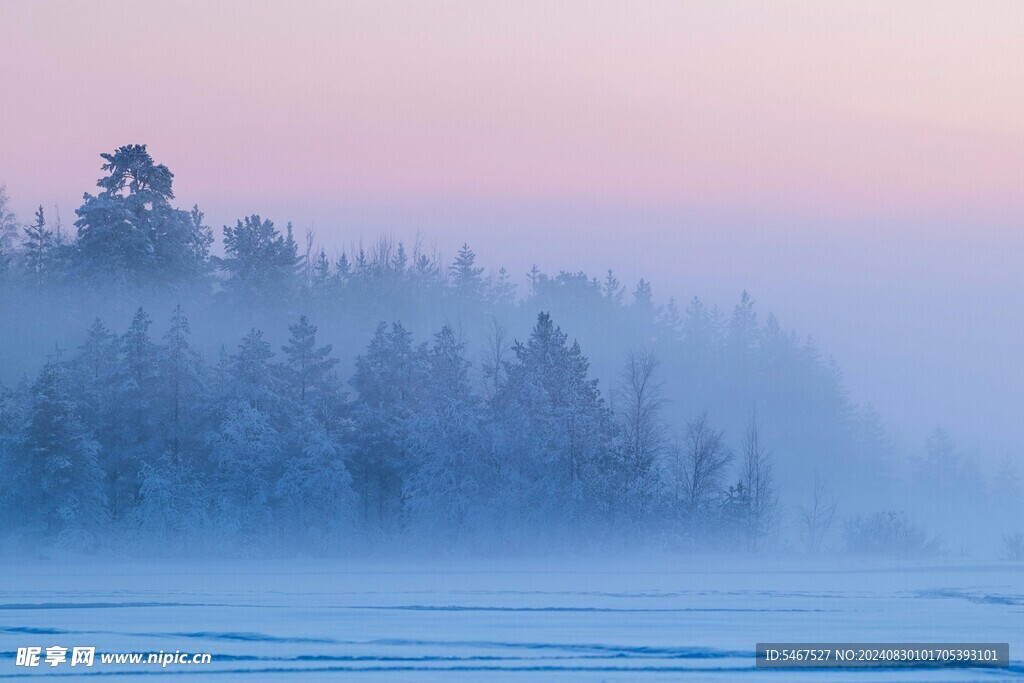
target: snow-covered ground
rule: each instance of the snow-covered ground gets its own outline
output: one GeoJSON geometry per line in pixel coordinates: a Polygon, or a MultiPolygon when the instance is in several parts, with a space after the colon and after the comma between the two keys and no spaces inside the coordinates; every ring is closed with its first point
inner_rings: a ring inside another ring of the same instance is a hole
{"type": "Polygon", "coordinates": [[[233,560],[196,562],[28,561],[5,560],[0,565],[0,678],[77,674],[81,667],[16,667],[15,652],[21,646],[96,646],[98,652],[210,652],[214,661],[208,666],[92,666],[88,675],[117,674],[119,680],[150,680],[153,674],[217,680],[348,679],[377,681],[634,680],[885,680],[1011,680],[1024,677],[1024,566],[825,560],[815,562],[661,558],[642,561],[584,559],[507,562],[233,560]],[[759,641],[910,642],[1010,642],[1011,670],[766,671],[754,669],[754,644],[759,641]]]}

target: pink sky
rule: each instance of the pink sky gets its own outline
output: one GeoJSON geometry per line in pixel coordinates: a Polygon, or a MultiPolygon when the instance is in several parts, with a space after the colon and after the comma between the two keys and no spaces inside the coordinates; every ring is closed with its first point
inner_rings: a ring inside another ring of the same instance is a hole
{"type": "Polygon", "coordinates": [[[534,261],[547,271],[616,268],[626,281],[652,277],[657,297],[702,295],[727,307],[745,287],[787,324],[814,335],[843,365],[856,400],[874,402],[899,425],[911,414],[914,441],[937,422],[960,428],[968,441],[999,449],[1022,442],[1024,313],[1013,293],[1024,290],[1020,257],[1024,247],[1024,3],[1013,0],[983,2],[822,0],[806,2],[608,2],[599,0],[422,2],[258,1],[96,2],[1,0],[0,22],[0,176],[23,219],[39,204],[58,205],[67,224],[84,191],[94,191],[102,151],[140,141],[175,172],[180,205],[200,204],[214,228],[250,212],[316,229],[328,248],[386,228],[407,237],[420,228],[448,254],[467,239],[489,266],[506,265],[521,275],[534,261]]]}
{"type": "Polygon", "coordinates": [[[0,89],[5,136],[0,151],[0,176],[19,206],[60,202],[68,213],[97,177],[98,152],[129,142],[143,142],[178,174],[179,195],[186,201],[238,204],[236,214],[256,209],[265,196],[315,202],[453,198],[483,200],[565,200],[664,206],[713,205],[849,216],[889,210],[935,212],[981,208],[1024,214],[1021,184],[1024,173],[1024,7],[1020,3],[864,2],[409,2],[47,2],[8,0],[0,6],[0,89]]]}

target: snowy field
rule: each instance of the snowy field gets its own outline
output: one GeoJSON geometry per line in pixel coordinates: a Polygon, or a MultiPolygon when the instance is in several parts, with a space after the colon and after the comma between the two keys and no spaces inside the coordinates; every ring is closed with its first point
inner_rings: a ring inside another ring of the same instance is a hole
{"type": "Polygon", "coordinates": [[[216,680],[518,681],[529,680],[613,681],[840,680],[872,681],[951,680],[1014,680],[1024,676],[1024,566],[881,562],[705,561],[660,559],[641,563],[582,559],[535,562],[338,561],[108,562],[3,561],[0,565],[0,679],[78,674],[66,664],[31,669],[14,665],[18,646],[96,646],[99,652],[183,651],[212,653],[212,665],[170,667],[94,665],[83,679],[115,674],[118,680],[152,680],[154,674],[216,680]],[[760,671],[754,668],[753,652],[756,641],[1010,642],[1011,670],[871,671],[760,671]]]}

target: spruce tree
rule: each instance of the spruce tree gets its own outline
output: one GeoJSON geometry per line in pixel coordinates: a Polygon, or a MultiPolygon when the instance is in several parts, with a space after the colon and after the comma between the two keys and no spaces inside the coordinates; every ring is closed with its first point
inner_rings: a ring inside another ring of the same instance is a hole
{"type": "Polygon", "coordinates": [[[337,365],[338,360],[330,357],[332,348],[330,344],[319,348],[316,347],[316,326],[312,325],[306,316],[302,315],[297,324],[288,326],[291,334],[288,344],[281,348],[286,354],[286,370],[293,396],[302,407],[307,405],[307,396],[324,382],[328,373],[337,365]]]}
{"type": "Polygon", "coordinates": [[[25,267],[37,291],[44,285],[47,266],[54,243],[53,232],[46,229],[46,224],[43,207],[39,206],[33,223],[25,227],[24,250],[25,267]]]}
{"type": "Polygon", "coordinates": [[[180,305],[174,309],[169,328],[164,337],[160,357],[160,388],[164,399],[163,412],[164,433],[169,446],[172,458],[180,458],[183,441],[193,434],[195,425],[193,417],[198,401],[204,390],[203,366],[201,356],[190,346],[189,339],[191,332],[187,319],[180,305]]]}
{"type": "Polygon", "coordinates": [[[483,268],[475,267],[476,254],[471,250],[467,244],[463,244],[460,249],[456,258],[449,269],[452,285],[457,293],[468,299],[474,300],[480,294],[483,282],[482,278],[483,268]]]}
{"type": "Polygon", "coordinates": [[[28,416],[19,438],[20,454],[16,472],[24,498],[25,524],[38,520],[48,534],[73,540],[77,537],[91,545],[90,536],[100,531],[107,518],[106,499],[103,488],[103,473],[98,463],[99,444],[92,438],[82,423],[68,392],[68,385],[64,363],[58,358],[46,363],[31,389],[28,416]]]}

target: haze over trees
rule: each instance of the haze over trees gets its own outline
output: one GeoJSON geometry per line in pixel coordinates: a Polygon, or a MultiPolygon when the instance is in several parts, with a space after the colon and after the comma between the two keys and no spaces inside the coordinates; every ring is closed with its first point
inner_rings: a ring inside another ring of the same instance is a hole
{"type": "Polygon", "coordinates": [[[1012,461],[993,488],[945,432],[936,432],[906,478],[894,472],[895,450],[877,413],[850,401],[836,364],[769,314],[764,320],[747,292],[728,313],[701,301],[656,303],[652,283],[641,280],[630,293],[610,269],[601,280],[582,273],[530,271],[522,293],[508,271],[487,272],[467,244],[451,260],[386,236],[330,254],[307,235],[301,248],[293,229],[253,213],[222,229],[222,255],[213,254],[214,238],[199,209],[174,207],[173,174],[138,144],[104,154],[98,195],[85,194],[71,238],[51,224],[42,206],[26,226],[10,213],[5,191],[0,199],[0,537],[23,547],[41,538],[85,548],[152,545],[172,551],[260,548],[331,554],[401,547],[495,551],[628,545],[664,549],[768,550],[790,545],[817,552],[837,539],[837,514],[849,515],[845,528],[850,547],[883,553],[904,542],[929,552],[939,543],[894,506],[911,501],[932,520],[946,519],[927,507],[928,491],[941,490],[973,516],[1019,509],[1020,491],[1012,461]]]}

